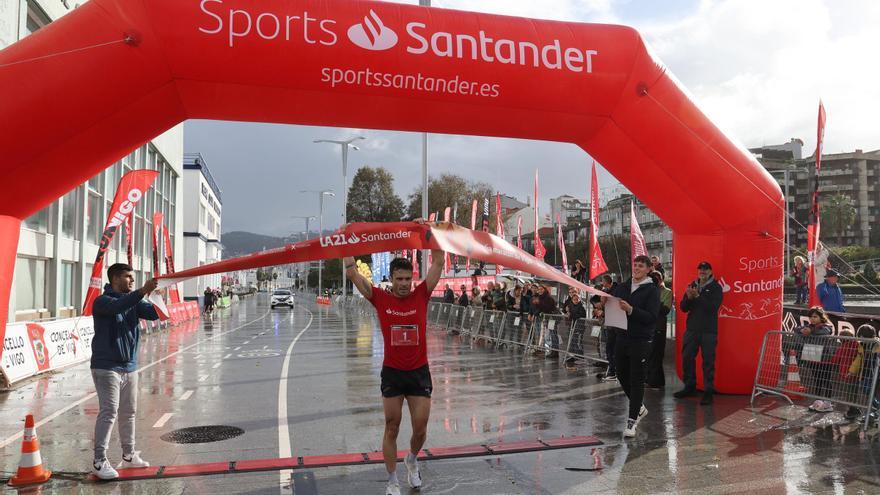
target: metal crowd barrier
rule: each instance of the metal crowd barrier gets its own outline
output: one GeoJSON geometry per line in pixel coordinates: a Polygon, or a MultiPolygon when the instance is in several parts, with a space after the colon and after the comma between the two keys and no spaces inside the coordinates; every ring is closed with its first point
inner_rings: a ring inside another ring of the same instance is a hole
{"type": "Polygon", "coordinates": [[[478,307],[472,307],[472,306],[464,309],[461,325],[459,329],[462,335],[468,336],[473,334],[473,329],[477,327],[478,329],[483,316],[483,309],[478,307]]]}
{"type": "Polygon", "coordinates": [[[497,341],[499,329],[502,327],[504,321],[505,313],[506,312],[494,310],[483,310],[481,321],[473,335],[475,340],[485,340],[486,342],[493,343],[497,341]]]}
{"type": "Polygon", "coordinates": [[[576,320],[575,322],[566,345],[566,355],[595,362],[602,362],[607,363],[607,357],[605,351],[605,342],[600,321],[583,318],[576,320]]]}
{"type": "MultiPolygon", "coordinates": [[[[773,395],[785,398],[791,404],[796,400],[807,398],[857,409],[865,431],[870,424],[872,408],[876,411],[880,402],[875,396],[877,391],[878,365],[880,361],[880,340],[840,336],[806,336],[793,332],[771,331],[765,335],[754,382],[751,403],[759,395],[773,395]]],[[[831,412],[827,409],[819,412],[831,412]]]]}
{"type": "Polygon", "coordinates": [[[502,326],[498,334],[497,341],[498,345],[503,347],[518,346],[523,346],[531,329],[531,322],[528,318],[528,315],[522,315],[518,312],[512,312],[508,311],[505,315],[502,326]]]}
{"type": "Polygon", "coordinates": [[[454,334],[460,334],[462,321],[467,308],[463,306],[453,305],[450,310],[450,315],[447,322],[446,329],[447,333],[454,334]]]}
{"type": "Polygon", "coordinates": [[[429,302],[428,306],[427,315],[427,323],[436,323],[439,310],[441,303],[429,302]]]}
{"type": "Polygon", "coordinates": [[[564,318],[562,315],[550,314],[543,314],[537,316],[533,322],[529,335],[525,344],[526,352],[533,351],[537,353],[544,352],[564,352],[565,349],[563,341],[560,337],[560,331],[565,331],[564,318]]]}

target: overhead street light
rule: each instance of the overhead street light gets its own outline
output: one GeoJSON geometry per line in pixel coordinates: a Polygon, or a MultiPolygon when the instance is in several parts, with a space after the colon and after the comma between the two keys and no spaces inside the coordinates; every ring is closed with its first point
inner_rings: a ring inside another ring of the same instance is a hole
{"type": "MultiPolygon", "coordinates": [[[[334,192],[328,189],[326,190],[300,190],[299,193],[313,193],[318,194],[319,202],[319,239],[323,234],[323,213],[324,195],[335,196],[334,192]]],[[[318,296],[322,296],[322,261],[319,261],[318,272],[318,296]]]]}
{"type": "MultiPolygon", "coordinates": [[[[351,143],[356,141],[366,139],[362,136],[356,136],[346,140],[329,140],[321,139],[312,141],[315,143],[326,143],[339,145],[341,147],[342,155],[343,187],[343,194],[342,223],[344,226],[347,222],[347,194],[348,190],[347,181],[347,162],[349,149],[358,150],[360,149],[351,143]]],[[[346,290],[345,269],[343,264],[342,271],[342,292],[343,298],[346,294],[346,290]]]]}

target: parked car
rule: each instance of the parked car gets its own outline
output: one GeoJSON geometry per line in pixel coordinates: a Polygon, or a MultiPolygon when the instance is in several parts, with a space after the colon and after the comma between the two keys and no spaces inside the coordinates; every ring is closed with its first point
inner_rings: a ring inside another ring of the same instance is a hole
{"type": "Polygon", "coordinates": [[[276,306],[283,305],[287,306],[291,308],[294,306],[294,293],[289,290],[285,289],[276,289],[271,296],[270,305],[273,310],[276,306]]]}

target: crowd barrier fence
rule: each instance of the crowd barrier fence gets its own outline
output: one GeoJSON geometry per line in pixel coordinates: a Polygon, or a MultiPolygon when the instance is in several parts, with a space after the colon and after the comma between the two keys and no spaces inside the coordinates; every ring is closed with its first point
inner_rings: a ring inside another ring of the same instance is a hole
{"type": "MultiPolygon", "coordinates": [[[[784,398],[793,405],[796,400],[811,399],[849,407],[848,413],[854,411],[853,419],[860,417],[863,430],[867,429],[880,404],[875,396],[876,392],[880,357],[880,340],[835,335],[819,336],[781,331],[771,331],[766,334],[763,341],[751,396],[751,403],[760,395],[772,395],[784,398]]],[[[830,412],[829,408],[825,407],[818,412],[830,412]]]]}

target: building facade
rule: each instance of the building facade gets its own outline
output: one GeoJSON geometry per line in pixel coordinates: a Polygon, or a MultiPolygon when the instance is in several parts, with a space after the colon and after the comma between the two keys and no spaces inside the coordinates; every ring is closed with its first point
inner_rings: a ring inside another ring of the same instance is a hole
{"type": "MultiPolygon", "coordinates": [[[[222,211],[222,192],[215,181],[204,158],[198,153],[185,153],[183,160],[183,184],[185,203],[183,222],[184,252],[184,266],[194,267],[216,262],[222,259],[221,229],[222,211]]],[[[183,298],[189,300],[198,299],[208,287],[215,289],[220,288],[222,281],[220,273],[198,277],[183,282],[183,298]]]]}
{"type": "MultiPolygon", "coordinates": [[[[130,262],[134,268],[137,283],[142,283],[152,275],[152,215],[158,211],[164,213],[171,240],[172,249],[178,259],[182,253],[180,239],[182,221],[180,208],[183,141],[183,126],[179,125],[146,144],[132,150],[129,154],[22,222],[9,307],[9,322],[80,315],[105,222],[113,201],[119,179],[124,173],[136,169],[158,170],[159,176],[133,212],[133,260],[127,259],[124,229],[118,232],[105,255],[104,267],[119,262],[130,262]]],[[[27,36],[61,17],[76,6],[71,2],[56,0],[0,0],[0,49],[27,36]]]]}
{"type": "MultiPolygon", "coordinates": [[[[599,240],[613,236],[624,236],[628,239],[630,234],[631,202],[635,201],[636,217],[640,228],[645,238],[649,254],[658,256],[665,267],[670,268],[673,254],[672,237],[672,230],[653,212],[631,194],[626,194],[608,201],[600,210],[599,240]]],[[[603,253],[607,259],[612,253],[603,253]]]]}

